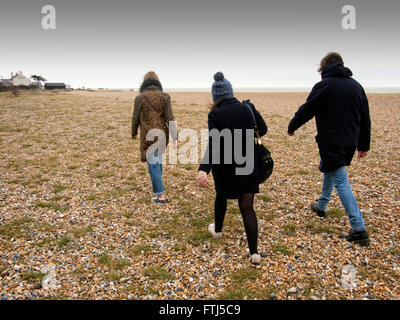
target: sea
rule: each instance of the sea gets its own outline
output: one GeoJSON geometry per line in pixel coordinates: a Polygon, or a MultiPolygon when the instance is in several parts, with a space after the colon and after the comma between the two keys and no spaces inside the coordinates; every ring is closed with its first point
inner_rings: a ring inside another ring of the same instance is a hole
{"type": "MultiPolygon", "coordinates": [[[[274,92],[278,93],[293,92],[306,92],[306,93],[311,91],[312,87],[259,87],[261,88],[253,87],[245,87],[247,88],[241,87],[243,88],[235,88],[234,91],[239,92],[270,92],[270,93],[274,92]]],[[[386,94],[395,93],[400,93],[400,87],[366,87],[364,88],[367,93],[388,93],[386,94]]],[[[164,88],[165,91],[172,92],[210,92],[211,88],[192,88],[188,87],[186,88],[164,88]]],[[[138,88],[130,89],[132,88],[107,88],[106,90],[134,91],[138,91],[138,88]]]]}

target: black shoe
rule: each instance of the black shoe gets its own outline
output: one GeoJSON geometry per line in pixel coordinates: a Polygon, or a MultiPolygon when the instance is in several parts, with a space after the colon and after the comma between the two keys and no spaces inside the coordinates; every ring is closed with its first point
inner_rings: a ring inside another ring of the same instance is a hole
{"type": "Polygon", "coordinates": [[[317,203],[315,202],[313,202],[310,207],[313,212],[317,213],[317,216],[320,217],[324,217],[326,216],[325,211],[320,210],[318,207],[317,203]]]}
{"type": "Polygon", "coordinates": [[[349,234],[345,237],[347,241],[352,242],[353,242],[360,245],[365,246],[369,245],[370,241],[368,232],[365,230],[356,232],[352,230],[350,230],[349,234]]]}

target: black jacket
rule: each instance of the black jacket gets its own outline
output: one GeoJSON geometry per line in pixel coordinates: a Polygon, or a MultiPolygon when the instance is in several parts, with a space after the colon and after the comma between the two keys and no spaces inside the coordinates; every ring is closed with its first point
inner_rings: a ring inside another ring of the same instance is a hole
{"type": "MultiPolygon", "coordinates": [[[[212,170],[215,183],[215,187],[217,192],[224,195],[228,198],[237,198],[245,192],[254,193],[258,193],[258,184],[254,183],[255,178],[259,173],[259,165],[257,161],[257,157],[254,157],[254,168],[252,173],[248,175],[236,175],[236,168],[246,166],[236,163],[234,155],[234,150],[232,150],[232,164],[225,164],[225,159],[228,159],[225,153],[225,140],[221,138],[220,148],[216,150],[220,156],[220,164],[212,164],[213,143],[210,136],[206,152],[199,169],[208,173],[212,170]],[[208,160],[208,164],[204,163],[208,160]]],[[[208,116],[208,130],[216,129],[220,131],[228,129],[232,136],[233,146],[237,143],[241,146],[243,155],[245,155],[246,145],[246,129],[254,129],[254,122],[250,111],[247,105],[240,102],[235,98],[227,99],[221,102],[219,108],[210,112],[208,116]],[[242,141],[236,141],[239,137],[234,137],[234,129],[241,129],[242,141]]],[[[266,135],[267,130],[267,126],[264,120],[253,104],[249,103],[255,116],[260,136],[266,135]]],[[[250,143],[254,143],[253,139],[250,143]]]]}
{"type": "Polygon", "coordinates": [[[370,150],[370,144],[371,126],[368,101],[363,88],[357,81],[351,78],[352,74],[351,70],[345,67],[340,63],[332,63],[322,70],[322,81],[316,84],[312,90],[305,104],[300,107],[291,121],[288,127],[288,132],[292,133],[315,116],[317,129],[317,134],[316,138],[319,148],[321,160],[319,168],[322,172],[331,172],[343,166],[349,166],[354,155],[355,150],[366,151],[370,150]]]}

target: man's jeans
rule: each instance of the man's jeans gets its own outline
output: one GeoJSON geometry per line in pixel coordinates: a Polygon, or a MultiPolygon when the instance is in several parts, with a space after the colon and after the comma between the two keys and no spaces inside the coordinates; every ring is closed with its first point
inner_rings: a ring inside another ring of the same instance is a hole
{"type": "Polygon", "coordinates": [[[152,183],[153,191],[155,195],[160,195],[164,193],[164,188],[162,180],[162,155],[159,156],[157,151],[155,151],[155,153],[151,155],[147,162],[148,164],[148,168],[152,183]]]}
{"type": "Polygon", "coordinates": [[[332,172],[328,172],[324,173],[324,180],[323,184],[322,193],[318,201],[318,208],[323,211],[325,211],[329,202],[331,199],[331,195],[334,185],[335,187],[343,206],[349,218],[351,226],[354,231],[364,231],[365,229],[364,221],[361,213],[357,205],[357,203],[350,186],[345,167],[344,166],[332,172]]]}

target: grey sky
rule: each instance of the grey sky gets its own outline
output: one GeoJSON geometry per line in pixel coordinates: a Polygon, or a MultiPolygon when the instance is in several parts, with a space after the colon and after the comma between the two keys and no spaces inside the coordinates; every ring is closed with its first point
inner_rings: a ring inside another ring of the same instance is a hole
{"type": "Polygon", "coordinates": [[[40,74],[52,82],[65,82],[75,87],[137,88],[145,72],[149,70],[157,71],[165,87],[210,87],[213,73],[222,70],[235,87],[309,87],[319,80],[317,65],[322,56],[333,50],[342,53],[346,65],[352,69],[355,77],[365,86],[400,86],[400,64],[398,60],[400,23],[399,18],[400,0],[382,0],[378,2],[371,0],[299,0],[295,1],[227,0],[146,0],[140,1],[68,0],[3,0],[0,5],[0,25],[2,32],[2,47],[0,63],[0,75],[7,78],[11,72],[21,70],[27,75],[40,74]],[[357,11],[357,29],[345,31],[341,26],[341,8],[347,4],[354,5],[357,11]],[[42,14],[41,7],[48,4],[55,5],[57,17],[57,29],[45,31],[41,27],[42,14]]]}

